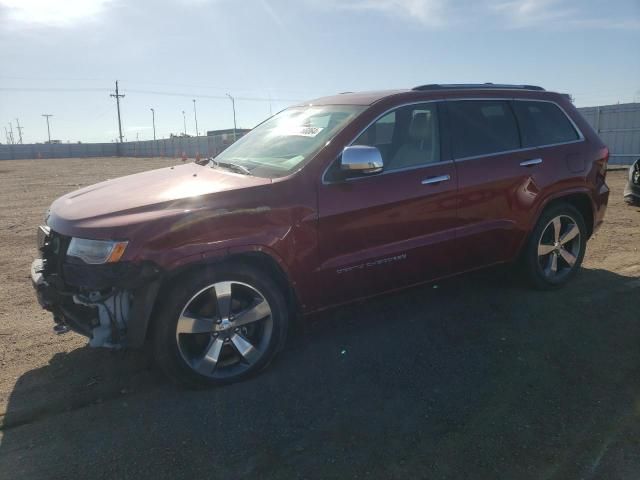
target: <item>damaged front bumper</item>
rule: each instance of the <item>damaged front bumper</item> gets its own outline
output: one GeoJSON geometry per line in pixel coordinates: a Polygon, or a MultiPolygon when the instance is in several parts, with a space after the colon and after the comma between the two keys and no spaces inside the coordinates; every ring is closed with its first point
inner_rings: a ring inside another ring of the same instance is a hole
{"type": "Polygon", "coordinates": [[[159,268],[150,263],[135,264],[127,262],[99,265],[89,265],[65,258],[65,243],[69,240],[45,228],[43,233],[39,233],[39,246],[43,258],[34,260],[31,266],[31,279],[40,305],[45,309],[52,312],[56,324],[65,326],[74,331],[90,338],[89,344],[94,347],[141,347],[145,340],[148,322],[159,289],[162,273],[159,268]]]}

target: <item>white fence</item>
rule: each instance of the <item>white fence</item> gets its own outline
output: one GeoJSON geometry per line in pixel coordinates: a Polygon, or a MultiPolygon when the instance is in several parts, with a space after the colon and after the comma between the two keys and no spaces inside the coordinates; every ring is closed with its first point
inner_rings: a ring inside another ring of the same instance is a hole
{"type": "MultiPolygon", "coordinates": [[[[154,141],[126,142],[121,144],[113,143],[55,144],[0,145],[0,160],[38,158],[50,158],[118,156],[145,157],[159,156],[180,158],[183,154],[191,158],[198,156],[214,156],[233,142],[233,136],[229,134],[194,137],[179,137],[154,141]]],[[[640,103],[625,104],[580,108],[581,113],[610,148],[610,164],[630,164],[640,157],[640,103]]]]}
{"type": "MultiPolygon", "coordinates": [[[[46,158],[73,158],[121,156],[130,157],[170,157],[179,158],[184,155],[190,158],[194,158],[198,156],[215,156],[233,142],[233,134],[193,137],[176,137],[169,139],[133,142],[113,143],[41,144],[9,145],[0,145],[0,160],[46,158]]],[[[242,136],[239,131],[238,137],[242,136]]]]}
{"type": "Polygon", "coordinates": [[[610,164],[617,164],[622,165],[631,164],[640,157],[640,103],[629,103],[604,106],[582,108],[578,109],[610,149],[610,164]]]}

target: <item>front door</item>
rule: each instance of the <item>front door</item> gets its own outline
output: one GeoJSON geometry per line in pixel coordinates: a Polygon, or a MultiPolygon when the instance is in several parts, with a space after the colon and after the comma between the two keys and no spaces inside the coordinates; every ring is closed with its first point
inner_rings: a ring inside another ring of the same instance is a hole
{"type": "Polygon", "coordinates": [[[385,165],[384,172],[347,177],[340,171],[340,158],[329,168],[319,189],[319,223],[318,227],[320,264],[317,277],[322,303],[332,304],[370,295],[450,274],[452,270],[453,243],[457,224],[456,205],[457,184],[458,180],[454,163],[441,154],[438,104],[434,102],[401,107],[381,117],[354,141],[353,145],[369,145],[379,147],[385,165]]]}

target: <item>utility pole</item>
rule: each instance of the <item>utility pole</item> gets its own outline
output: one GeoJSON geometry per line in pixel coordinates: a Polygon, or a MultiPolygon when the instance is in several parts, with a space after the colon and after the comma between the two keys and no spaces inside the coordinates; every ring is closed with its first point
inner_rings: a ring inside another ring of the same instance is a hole
{"type": "Polygon", "coordinates": [[[20,126],[18,117],[16,118],[18,134],[19,136],[19,144],[23,144],[22,132],[23,128],[23,127],[20,126]]]}
{"type": "Polygon", "coordinates": [[[186,120],[185,111],[182,111],[183,116],[184,130],[184,136],[186,136],[186,120]]]}
{"type": "Polygon", "coordinates": [[[49,117],[51,117],[54,115],[50,114],[42,114],[42,116],[46,118],[47,123],[48,135],[48,141],[49,145],[51,143],[50,126],[49,121],[49,117]]]}
{"type": "Polygon", "coordinates": [[[123,138],[121,122],[120,105],[120,98],[124,98],[126,96],[123,94],[119,94],[118,86],[118,82],[116,79],[115,86],[115,94],[110,94],[110,96],[116,99],[117,107],[118,122],[119,130],[119,135],[120,143],[123,143],[123,138]]]}
{"type": "Polygon", "coordinates": [[[196,133],[196,137],[199,136],[197,118],[196,105],[196,101],[194,98],[193,101],[194,114],[196,133]]]}
{"type": "Polygon", "coordinates": [[[13,133],[12,124],[13,123],[9,122],[9,126],[10,130],[9,129],[10,135],[11,143],[14,144],[16,143],[14,137],[13,133]]]}
{"type": "Polygon", "coordinates": [[[234,97],[227,93],[226,96],[231,100],[232,104],[233,111],[234,125],[234,143],[237,139],[237,135],[236,130],[237,130],[236,123],[236,118],[235,101],[234,97]]]}
{"type": "Polygon", "coordinates": [[[154,108],[150,108],[150,109],[152,113],[153,134],[153,138],[155,142],[156,139],[156,135],[155,120],[155,112],[154,108]]]}

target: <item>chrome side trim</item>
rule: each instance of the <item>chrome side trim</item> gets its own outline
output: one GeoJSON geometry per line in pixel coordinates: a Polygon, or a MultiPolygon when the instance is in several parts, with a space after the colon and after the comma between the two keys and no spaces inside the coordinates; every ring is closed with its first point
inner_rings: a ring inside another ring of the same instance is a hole
{"type": "Polygon", "coordinates": [[[453,160],[448,160],[446,161],[436,162],[427,164],[417,165],[390,170],[379,172],[381,173],[374,173],[359,177],[347,178],[339,182],[331,182],[325,181],[323,176],[323,185],[341,184],[347,182],[354,182],[358,181],[377,177],[385,175],[388,175],[427,168],[435,166],[442,166],[455,163],[453,160]]]}
{"type": "Polygon", "coordinates": [[[447,175],[443,175],[427,178],[421,181],[422,185],[438,184],[451,179],[450,175],[446,174],[447,175]]]}
{"type": "Polygon", "coordinates": [[[455,159],[455,162],[461,162],[471,160],[481,159],[487,157],[507,154],[523,152],[535,150],[543,148],[549,148],[551,147],[565,145],[583,142],[585,140],[576,140],[574,141],[564,142],[552,144],[547,145],[538,147],[528,147],[503,151],[480,155],[475,156],[463,157],[455,159]]]}

